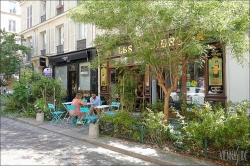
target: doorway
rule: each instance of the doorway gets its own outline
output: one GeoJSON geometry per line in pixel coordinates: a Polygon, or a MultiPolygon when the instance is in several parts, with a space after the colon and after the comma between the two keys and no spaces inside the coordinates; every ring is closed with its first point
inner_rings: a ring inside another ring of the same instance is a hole
{"type": "Polygon", "coordinates": [[[69,94],[68,98],[69,96],[69,101],[71,101],[75,98],[77,91],[77,82],[76,75],[76,71],[70,71],[69,74],[69,80],[68,84],[69,82],[68,86],[69,84],[68,90],[69,88],[69,92],[68,96],[69,94]]]}

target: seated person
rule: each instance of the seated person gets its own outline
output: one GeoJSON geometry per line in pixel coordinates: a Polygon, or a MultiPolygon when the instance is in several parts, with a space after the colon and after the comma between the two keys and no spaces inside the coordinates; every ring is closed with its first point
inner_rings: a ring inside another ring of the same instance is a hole
{"type": "Polygon", "coordinates": [[[76,110],[74,111],[75,110],[70,110],[70,115],[73,116],[78,116],[79,118],[78,123],[80,123],[85,115],[85,113],[80,112],[80,109],[81,105],[85,105],[87,104],[80,99],[82,99],[82,95],[81,93],[77,93],[75,98],[72,100],[72,104],[70,105],[74,105],[76,110]]]}
{"type": "Polygon", "coordinates": [[[90,101],[91,105],[90,110],[90,115],[92,116],[93,115],[93,111],[96,110],[98,111],[98,118],[100,118],[101,111],[100,108],[95,108],[96,106],[100,106],[100,100],[101,102],[100,97],[96,96],[96,93],[92,92],[91,94],[90,101]]]}

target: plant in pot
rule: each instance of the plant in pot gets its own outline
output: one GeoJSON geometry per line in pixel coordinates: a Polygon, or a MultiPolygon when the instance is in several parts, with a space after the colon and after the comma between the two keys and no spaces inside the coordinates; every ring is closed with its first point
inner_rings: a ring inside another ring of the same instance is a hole
{"type": "Polygon", "coordinates": [[[39,99],[37,99],[35,103],[35,108],[37,113],[36,116],[36,122],[40,123],[44,122],[44,113],[46,112],[47,108],[47,104],[45,100],[41,98],[39,99]]]}

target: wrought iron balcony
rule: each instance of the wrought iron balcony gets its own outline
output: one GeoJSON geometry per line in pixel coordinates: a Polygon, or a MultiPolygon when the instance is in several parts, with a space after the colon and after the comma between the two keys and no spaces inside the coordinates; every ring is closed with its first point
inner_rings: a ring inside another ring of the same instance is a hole
{"type": "Polygon", "coordinates": [[[62,14],[64,11],[64,5],[59,4],[56,8],[57,8],[57,15],[62,14]]]}
{"type": "Polygon", "coordinates": [[[59,45],[55,47],[57,47],[57,54],[63,54],[64,52],[64,50],[63,45],[59,45]]]}
{"type": "Polygon", "coordinates": [[[41,55],[46,55],[46,49],[42,49],[44,50],[39,50],[41,51],[41,55]]]}
{"type": "Polygon", "coordinates": [[[82,50],[86,48],[86,39],[81,39],[83,40],[78,40],[77,43],[77,50],[82,50]]]}
{"type": "Polygon", "coordinates": [[[41,16],[41,23],[45,21],[46,21],[46,14],[45,14],[41,16]]]}

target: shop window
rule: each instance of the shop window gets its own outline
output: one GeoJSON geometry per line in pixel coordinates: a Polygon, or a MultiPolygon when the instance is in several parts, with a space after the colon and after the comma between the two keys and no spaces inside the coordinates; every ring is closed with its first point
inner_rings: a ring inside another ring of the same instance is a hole
{"type": "Polygon", "coordinates": [[[64,88],[66,92],[67,88],[67,81],[64,80],[67,80],[67,66],[56,66],[55,69],[55,79],[58,80],[58,79],[62,81],[61,82],[63,87],[63,90],[64,88]]]}
{"type": "Polygon", "coordinates": [[[205,93],[204,76],[204,63],[201,64],[198,62],[193,61],[195,62],[189,62],[187,63],[186,72],[186,100],[187,104],[204,104],[205,93]]]}
{"type": "Polygon", "coordinates": [[[90,67],[89,69],[90,63],[88,62],[84,62],[86,63],[80,63],[79,66],[80,71],[79,74],[79,84],[78,91],[79,89],[82,93],[84,98],[89,98],[90,96],[90,84],[91,86],[90,79],[90,67]]]}

